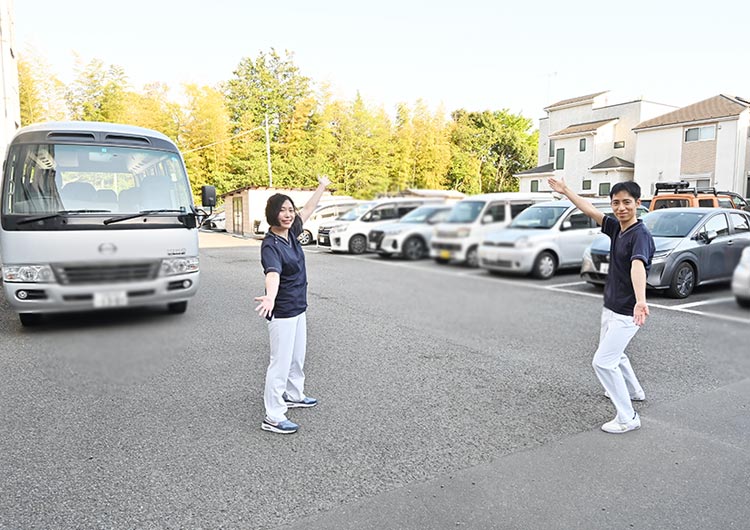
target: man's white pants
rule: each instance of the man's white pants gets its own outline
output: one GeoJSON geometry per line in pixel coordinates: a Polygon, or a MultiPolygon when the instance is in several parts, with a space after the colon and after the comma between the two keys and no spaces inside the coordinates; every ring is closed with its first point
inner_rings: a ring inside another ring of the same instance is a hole
{"type": "Polygon", "coordinates": [[[304,400],[304,374],[303,369],[306,350],[306,312],[290,318],[273,318],[268,324],[270,343],[270,362],[267,370],[264,395],[264,403],[268,419],[274,422],[286,421],[287,408],[282,397],[285,392],[291,400],[298,401],[304,400]]]}
{"type": "Polygon", "coordinates": [[[644,392],[636,377],[629,360],[624,351],[630,341],[639,329],[633,320],[633,315],[621,315],[604,307],[602,314],[599,346],[593,358],[592,365],[600,382],[609,395],[617,411],[617,422],[624,423],[631,420],[635,415],[630,396],[644,392]]]}

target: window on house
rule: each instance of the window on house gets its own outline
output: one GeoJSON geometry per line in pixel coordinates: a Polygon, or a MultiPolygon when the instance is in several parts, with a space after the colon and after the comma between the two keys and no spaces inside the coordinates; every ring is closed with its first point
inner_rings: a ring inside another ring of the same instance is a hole
{"type": "Polygon", "coordinates": [[[608,196],[610,191],[610,183],[600,183],[599,186],[599,195],[602,196],[608,196]]]}
{"type": "Polygon", "coordinates": [[[532,180],[530,184],[530,191],[533,192],[538,192],[539,190],[539,181],[537,180],[532,180]]]}
{"type": "Polygon", "coordinates": [[[551,159],[555,154],[555,148],[554,146],[555,144],[554,140],[549,140],[549,155],[548,155],[551,159]]]}
{"type": "Polygon", "coordinates": [[[556,156],[555,169],[559,170],[564,169],[565,150],[562,148],[556,150],[556,156]]]}
{"type": "Polygon", "coordinates": [[[625,146],[625,142],[623,141],[618,141],[614,142],[614,148],[617,149],[624,148],[625,146]]]}
{"type": "Polygon", "coordinates": [[[704,141],[711,140],[715,140],[715,132],[716,128],[715,125],[706,126],[687,128],[685,131],[685,142],[704,141]]]}
{"type": "Polygon", "coordinates": [[[583,138],[579,140],[579,151],[582,152],[586,151],[586,140],[587,139],[583,138]]]}
{"type": "Polygon", "coordinates": [[[582,190],[591,190],[592,186],[592,181],[590,180],[583,180],[582,183],[582,190]]]}

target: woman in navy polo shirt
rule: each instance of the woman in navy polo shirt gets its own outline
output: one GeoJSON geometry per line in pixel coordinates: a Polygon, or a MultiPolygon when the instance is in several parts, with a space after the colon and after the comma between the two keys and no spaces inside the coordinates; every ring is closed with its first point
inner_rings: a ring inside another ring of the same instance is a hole
{"type": "Polygon", "coordinates": [[[327,177],[321,175],[317,189],[298,215],[292,200],[287,195],[275,194],[268,199],[266,207],[266,217],[270,227],[261,245],[261,261],[265,276],[265,295],[254,298],[259,304],[255,310],[268,320],[270,344],[270,361],[266,376],[264,396],[266,415],[261,426],[263,430],[283,434],[290,434],[297,431],[298,425],[287,419],[286,413],[289,408],[306,408],[316,406],[318,401],[304,394],[304,374],[303,369],[306,351],[307,278],[304,253],[297,238],[302,232],[303,223],[311,216],[330,181],[327,177]]]}

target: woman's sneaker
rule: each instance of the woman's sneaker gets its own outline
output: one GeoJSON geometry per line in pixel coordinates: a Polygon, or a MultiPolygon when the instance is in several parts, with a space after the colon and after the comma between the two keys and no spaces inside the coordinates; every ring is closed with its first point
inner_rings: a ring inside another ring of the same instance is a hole
{"type": "Polygon", "coordinates": [[[283,394],[283,399],[288,408],[308,408],[316,406],[318,402],[315,398],[306,397],[300,401],[295,401],[290,399],[287,394],[283,394]]]}
{"type": "Polygon", "coordinates": [[[289,434],[296,433],[299,427],[299,426],[288,419],[280,422],[272,422],[266,417],[263,421],[261,426],[262,430],[280,434],[289,434]]]}
{"type": "Polygon", "coordinates": [[[601,429],[606,432],[616,434],[620,434],[641,428],[641,423],[639,415],[635,412],[634,418],[625,423],[619,423],[616,418],[613,420],[602,425],[601,429]]]}

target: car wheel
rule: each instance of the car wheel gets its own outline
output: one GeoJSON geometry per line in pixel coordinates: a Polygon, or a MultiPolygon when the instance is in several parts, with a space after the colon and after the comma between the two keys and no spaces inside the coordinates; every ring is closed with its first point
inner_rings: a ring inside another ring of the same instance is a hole
{"type": "Polygon", "coordinates": [[[350,253],[355,254],[361,254],[365,252],[367,243],[366,238],[362,235],[358,235],[353,236],[350,240],[349,245],[349,249],[350,253]]]}
{"type": "Polygon", "coordinates": [[[689,296],[692,292],[695,285],[695,272],[692,266],[688,262],[684,262],[678,265],[672,277],[668,291],[668,295],[673,298],[683,299],[689,296]]]}
{"type": "Polygon", "coordinates": [[[304,246],[309,245],[313,242],[312,234],[307,230],[303,230],[303,232],[297,238],[300,244],[304,246]]]}
{"type": "Polygon", "coordinates": [[[26,327],[34,326],[40,323],[42,319],[42,315],[35,313],[20,313],[19,318],[22,325],[26,327]]]}
{"type": "Polygon", "coordinates": [[[427,249],[422,239],[418,237],[411,237],[404,242],[402,251],[405,258],[409,260],[418,260],[425,257],[427,249]]]}
{"type": "Polygon", "coordinates": [[[178,302],[170,303],[167,306],[168,312],[174,314],[180,314],[185,313],[188,305],[187,301],[178,302]]]}
{"type": "Polygon", "coordinates": [[[749,308],[750,310],[750,299],[746,298],[744,298],[736,297],[736,301],[739,306],[745,308],[749,308]]]}
{"type": "Polygon", "coordinates": [[[479,265],[478,251],[478,247],[474,246],[475,247],[470,247],[467,251],[466,258],[465,262],[467,266],[473,268],[477,268],[479,265]]]}
{"type": "Polygon", "coordinates": [[[551,252],[543,251],[537,257],[534,263],[532,273],[534,277],[541,279],[549,279],[555,275],[557,268],[557,261],[555,257],[551,252]]]}

